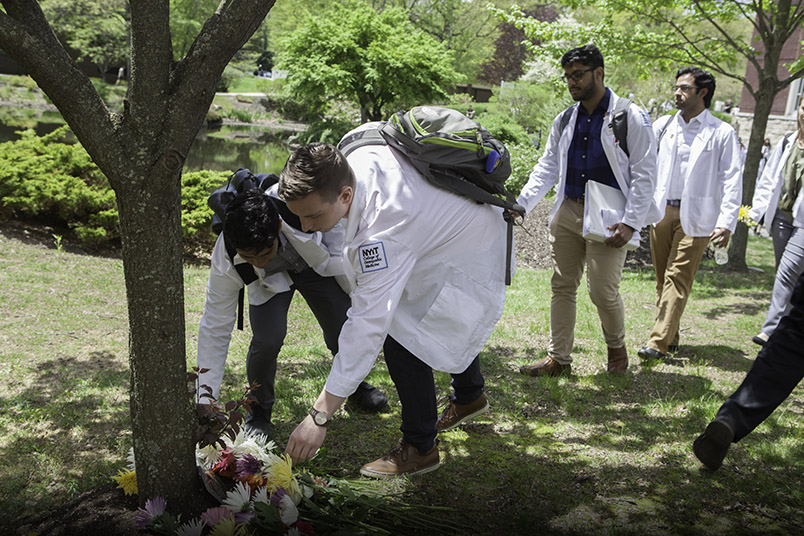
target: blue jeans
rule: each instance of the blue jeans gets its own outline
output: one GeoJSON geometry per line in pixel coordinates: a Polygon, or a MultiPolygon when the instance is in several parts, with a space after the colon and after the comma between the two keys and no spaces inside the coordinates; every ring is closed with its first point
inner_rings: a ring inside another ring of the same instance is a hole
{"type": "MultiPolygon", "coordinates": [[[[434,447],[436,437],[437,407],[435,388],[432,368],[406,349],[389,335],[384,342],[384,355],[390,376],[396,387],[402,408],[402,424],[400,428],[404,440],[415,447],[423,454],[430,451],[434,447]]],[[[465,371],[459,374],[452,374],[453,402],[457,404],[468,404],[476,400],[483,393],[484,379],[480,371],[478,355],[465,371]]]]}

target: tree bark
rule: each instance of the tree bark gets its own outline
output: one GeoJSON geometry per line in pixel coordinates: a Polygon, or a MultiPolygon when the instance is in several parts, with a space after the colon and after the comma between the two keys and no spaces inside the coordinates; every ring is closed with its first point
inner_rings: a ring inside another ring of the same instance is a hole
{"type": "Polygon", "coordinates": [[[0,11],[0,47],[22,66],[55,104],[82,145],[105,174],[117,196],[130,327],[131,411],[140,503],[157,495],[165,497],[173,507],[181,509],[193,503],[198,487],[194,450],[195,436],[194,400],[187,391],[181,225],[180,180],[184,157],[204,119],[224,67],[257,28],[275,2],[271,0],[223,0],[214,15],[210,17],[183,60],[175,64],[171,48],[168,3],[161,0],[140,0],[131,3],[131,64],[128,95],[123,114],[111,114],[87,78],[77,68],[59,42],[35,0],[0,0],[6,12],[0,11]]]}

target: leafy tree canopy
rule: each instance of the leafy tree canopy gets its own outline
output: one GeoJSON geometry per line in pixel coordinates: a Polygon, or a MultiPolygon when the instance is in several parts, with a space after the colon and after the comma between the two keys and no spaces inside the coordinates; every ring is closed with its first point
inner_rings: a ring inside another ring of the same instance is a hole
{"type": "Polygon", "coordinates": [[[363,120],[379,120],[395,109],[447,98],[446,89],[455,83],[460,76],[452,69],[452,56],[443,44],[413,27],[403,10],[392,8],[378,13],[365,3],[353,1],[340,3],[320,16],[313,17],[282,42],[278,65],[289,72],[287,89],[297,98],[308,103],[315,112],[324,113],[332,100],[345,98],[359,105],[363,120]]]}

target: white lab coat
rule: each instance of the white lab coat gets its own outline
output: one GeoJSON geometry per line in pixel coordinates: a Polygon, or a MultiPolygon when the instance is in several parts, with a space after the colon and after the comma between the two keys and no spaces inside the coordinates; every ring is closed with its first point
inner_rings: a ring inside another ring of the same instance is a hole
{"type": "MultiPolygon", "coordinates": [[[[246,262],[237,254],[234,259],[234,264],[227,253],[221,233],[216,242],[212,255],[204,312],[201,319],[198,338],[198,367],[210,369],[200,377],[200,384],[209,386],[217,399],[224,372],[232,330],[235,324],[238,298],[243,282],[234,265],[246,262]]],[[[344,274],[344,264],[341,256],[343,243],[344,228],[340,224],[327,233],[304,233],[283,222],[281,232],[282,236],[317,273],[323,276],[334,276],[342,288],[348,293],[350,285],[344,274]]],[[[258,278],[247,286],[249,305],[261,305],[277,294],[291,289],[292,280],[286,271],[266,275],[264,269],[254,268],[258,278]]],[[[277,185],[268,189],[267,194],[277,198],[277,185]]]]}
{"type": "Polygon", "coordinates": [[[429,184],[412,166],[404,156],[387,146],[370,145],[354,150],[347,159],[356,176],[354,196],[347,218],[344,245],[345,264],[356,285],[352,295],[352,306],[339,338],[339,353],[335,356],[325,389],[331,394],[344,397],[350,395],[371,369],[388,334],[433,369],[454,373],[463,372],[483,348],[503,310],[505,295],[506,226],[500,208],[478,203],[429,184]]]}
{"type": "MultiPolygon", "coordinates": [[[[781,140],[772,153],[755,188],[752,204],[749,215],[753,220],[759,222],[764,214],[764,226],[769,229],[776,213],[783,183],[783,170],[788,158],[796,143],[796,132],[789,134],[789,139],[783,151],[781,140]]],[[[793,225],[797,227],[804,227],[804,196],[799,193],[793,207],[793,225]]]]}
{"type": "MultiPolygon", "coordinates": [[[[690,153],[681,201],[680,218],[682,229],[686,235],[694,237],[708,236],[716,228],[724,228],[734,233],[738,219],[742,197],[742,180],[740,150],[736,133],[731,126],[713,116],[708,110],[703,110],[700,129],[690,148],[690,153]]],[[[660,218],[651,223],[659,222],[664,216],[667,198],[667,189],[677,153],[676,148],[677,138],[681,135],[680,114],[660,118],[653,124],[656,136],[664,129],[659,148],[655,200],[661,212],[660,218]]]]}
{"type": "MultiPolygon", "coordinates": [[[[632,103],[628,112],[628,125],[627,144],[630,156],[619,148],[610,124],[610,116],[619,98],[612,90],[607,114],[604,119],[600,140],[621,192],[626,200],[624,217],[622,222],[638,231],[645,225],[654,221],[659,211],[652,200],[655,187],[656,152],[655,139],[648,114],[632,103]]],[[[556,200],[549,217],[550,224],[564,200],[569,147],[573,138],[579,103],[572,108],[570,121],[562,132],[559,128],[559,116],[555,119],[549,135],[544,153],[536,164],[519,196],[518,201],[528,212],[558,183],[556,200]]]]}

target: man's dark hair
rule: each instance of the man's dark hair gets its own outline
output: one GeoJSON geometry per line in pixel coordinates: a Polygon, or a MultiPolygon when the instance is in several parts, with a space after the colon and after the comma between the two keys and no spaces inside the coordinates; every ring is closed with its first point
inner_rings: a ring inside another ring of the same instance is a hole
{"type": "Polygon", "coordinates": [[[290,155],[280,175],[278,191],[281,198],[287,202],[302,199],[313,193],[318,193],[323,201],[330,203],[335,202],[343,186],[354,186],[354,174],[345,157],[333,144],[314,142],[299,148],[290,155]]]}
{"type": "Polygon", "coordinates": [[[594,44],[589,44],[584,46],[572,49],[565,53],[561,59],[561,67],[564,68],[571,63],[578,62],[590,68],[604,67],[604,61],[603,56],[599,49],[594,44]]]}
{"type": "Polygon", "coordinates": [[[240,193],[230,202],[226,209],[223,224],[223,233],[228,244],[239,250],[252,250],[256,252],[273,248],[280,229],[280,219],[277,210],[265,192],[260,189],[251,189],[240,193]]]}
{"type": "Polygon", "coordinates": [[[695,93],[699,93],[701,88],[707,88],[708,92],[704,97],[704,102],[705,108],[709,108],[715,91],[716,85],[714,76],[709,72],[697,67],[688,66],[679,69],[676,74],[676,79],[687,74],[691,74],[695,80],[695,86],[698,88],[695,93]]]}

